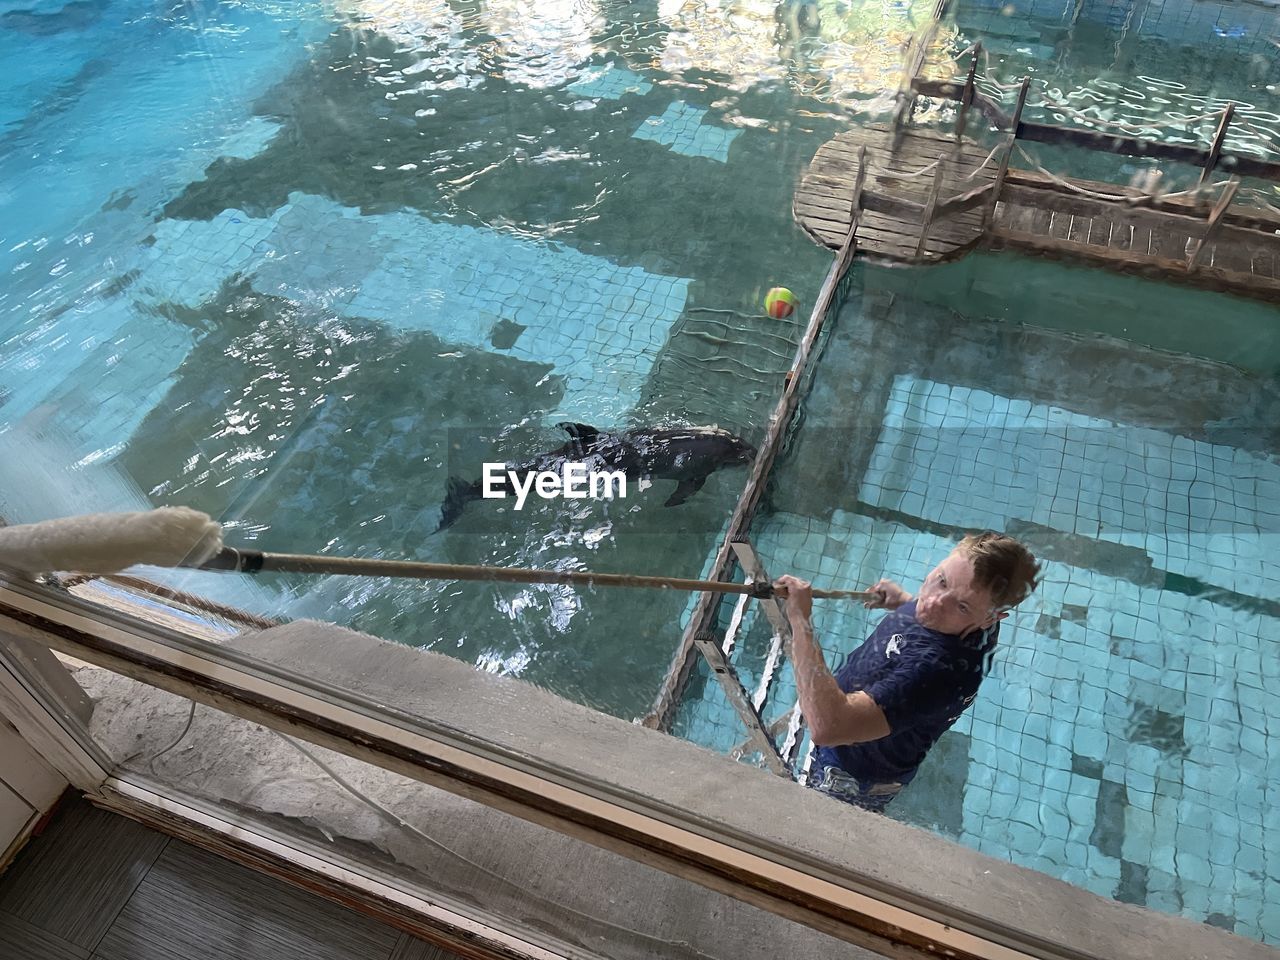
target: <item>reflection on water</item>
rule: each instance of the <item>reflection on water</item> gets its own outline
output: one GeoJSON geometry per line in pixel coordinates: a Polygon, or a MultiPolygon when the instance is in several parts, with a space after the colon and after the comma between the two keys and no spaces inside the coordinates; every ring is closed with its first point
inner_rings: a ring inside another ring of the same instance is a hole
{"type": "MultiPolygon", "coordinates": [[[[668,509],[662,484],[624,504],[488,511],[435,534],[448,477],[546,447],[560,419],[611,427],[715,423],[758,441],[829,259],[791,221],[791,187],[818,146],[848,123],[881,117],[897,84],[903,44],[928,16],[927,2],[404,3],[367,1],[330,7],[252,3],[153,9],[123,2],[59,31],[0,31],[0,53],[30,69],[4,100],[0,182],[43,186],[0,195],[8,285],[0,294],[3,429],[29,431],[36,421],[57,432],[67,474],[106,465],[155,503],[190,503],[228,522],[229,538],[271,549],[697,576],[737,495],[739,475],[716,476],[690,503],[668,509]],[[760,298],[778,283],[797,291],[802,307],[788,322],[762,316],[760,298]]],[[[678,636],[683,596],[279,578],[264,611],[319,614],[525,676],[628,717],[644,710],[678,636]]],[[[1115,41],[1086,19],[1051,36],[1029,16],[1005,53],[992,45],[990,79],[1005,83],[1031,69],[1049,97],[1092,121],[1133,123],[1170,137],[1238,91],[1236,72],[1198,92],[1164,46],[1139,70],[1143,50],[1125,45],[1127,79],[1110,80],[1115,41]]],[[[962,12],[938,34],[942,51],[959,58],[971,40],[997,31],[962,12]]],[[[1265,90],[1239,111],[1258,130],[1276,122],[1265,90]]],[[[923,116],[944,119],[951,108],[925,104],[923,116]]]]}

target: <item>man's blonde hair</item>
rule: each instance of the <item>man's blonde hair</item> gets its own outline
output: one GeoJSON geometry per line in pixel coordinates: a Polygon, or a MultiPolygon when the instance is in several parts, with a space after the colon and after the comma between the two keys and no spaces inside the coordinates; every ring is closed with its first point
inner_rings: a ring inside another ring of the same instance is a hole
{"type": "Polygon", "coordinates": [[[972,562],[974,574],[974,585],[988,591],[996,608],[1006,610],[1022,602],[1037,586],[1040,566],[1029,550],[1015,538],[989,531],[965,536],[955,548],[972,562]]]}

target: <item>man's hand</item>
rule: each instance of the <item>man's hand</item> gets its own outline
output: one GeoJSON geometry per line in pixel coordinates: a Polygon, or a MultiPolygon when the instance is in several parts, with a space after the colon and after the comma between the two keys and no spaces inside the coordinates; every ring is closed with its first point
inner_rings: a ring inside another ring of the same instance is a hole
{"type": "Polygon", "coordinates": [[[867,591],[873,596],[864,601],[864,607],[868,609],[886,609],[893,610],[912,599],[911,595],[895,582],[886,579],[882,579],[867,591]]]}
{"type": "Polygon", "coordinates": [[[812,610],[812,586],[809,582],[790,575],[784,575],[773,583],[774,590],[785,599],[785,611],[789,621],[800,619],[807,624],[811,620],[812,610]]]}

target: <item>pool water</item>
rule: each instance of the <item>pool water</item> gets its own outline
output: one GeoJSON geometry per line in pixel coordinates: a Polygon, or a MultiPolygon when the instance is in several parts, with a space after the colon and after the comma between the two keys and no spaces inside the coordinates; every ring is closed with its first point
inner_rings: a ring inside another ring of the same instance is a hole
{"type": "MultiPolygon", "coordinates": [[[[88,0],[67,5],[0,2],[0,57],[10,65],[0,117],[0,512],[8,522],[172,502],[204,509],[226,524],[228,542],[276,551],[693,576],[706,569],[747,474],[724,469],[684,506],[665,508],[669,479],[621,500],[470,505],[455,525],[436,532],[448,478],[476,479],[483,461],[519,458],[563,444],[562,420],[613,428],[715,423],[758,443],[830,260],[792,221],[791,191],[817,147],[848,125],[886,118],[906,41],[932,3],[239,3],[88,0]],[[763,292],[779,283],[796,291],[801,309],[781,322],[761,316],[763,292]]],[[[753,538],[767,567],[849,585],[888,575],[914,586],[962,529],[990,526],[1024,535],[1047,560],[1044,588],[1009,621],[996,674],[891,812],[969,844],[1110,895],[1280,942],[1275,673],[1277,470],[1274,309],[1006,257],[973,256],[966,265],[908,272],[858,268],[753,538]],[[971,465],[1017,464],[997,491],[971,465]]],[[[1244,119],[1227,148],[1266,157],[1280,123],[1264,7],[1199,2],[991,6],[956,3],[940,35],[943,58],[984,41],[983,89],[1008,101],[1020,76],[1035,77],[1028,116],[1087,125],[1120,123],[1162,138],[1206,142],[1227,99],[1244,119]]],[[[647,711],[677,644],[690,599],[684,594],[263,575],[260,579],[155,571],[158,579],[266,614],[319,617],[455,656],[628,719],[647,711]]],[[[724,751],[746,739],[716,688],[702,679],[682,705],[677,732],[724,751]]],[[[817,626],[835,662],[873,623],[860,609],[819,608],[817,626]]],[[[1128,178],[1142,165],[1035,147],[1034,158],[1080,175],[1128,178]]],[[[734,657],[749,688],[760,678],[769,631],[753,619],[734,657]]],[[[765,720],[776,720],[795,700],[785,667],[767,691],[765,720]]],[[[952,105],[923,104],[922,122],[947,123],[952,105]]]]}
{"type": "MultiPolygon", "coordinates": [[[[1280,941],[1274,869],[1280,862],[1275,797],[1280,569],[1273,550],[1280,527],[1280,394],[1273,376],[1109,337],[960,313],[930,301],[958,264],[902,290],[892,271],[863,270],[857,308],[843,311],[806,402],[805,428],[775,475],[775,510],[757,524],[752,539],[773,572],[792,569],[822,585],[868,584],[886,575],[913,591],[965,531],[986,527],[1023,538],[1044,563],[1041,587],[1004,623],[993,669],[972,706],[936,746],[888,815],[946,834],[967,845],[1118,899],[1176,913],[1270,942],[1280,941]]],[[[787,716],[796,698],[787,664],[766,682],[771,630],[749,611],[732,659],[749,692],[766,691],[761,713],[767,725],[787,716]]],[[[747,739],[719,689],[704,673],[679,718],[678,732],[729,751],[747,739]]],[[[813,623],[834,669],[881,616],[851,604],[818,602],[813,623]]],[[[1086,284],[1088,271],[1022,260],[1022,283],[1051,291],[1083,314],[1095,313],[1107,286],[1086,284]]],[[[999,264],[977,261],[966,271],[974,282],[999,264]]]]}
{"type": "MultiPolygon", "coordinates": [[[[15,14],[1,36],[9,62],[32,64],[31,81],[8,90],[4,183],[36,186],[5,195],[2,442],[15,452],[2,507],[9,520],[172,502],[207,510],[226,525],[229,541],[279,551],[697,576],[735,500],[746,471],[722,470],[685,506],[664,508],[671,480],[617,502],[532,504],[521,512],[477,502],[447,531],[436,533],[448,478],[476,479],[483,461],[520,458],[564,443],[561,420],[612,428],[715,423],[757,443],[830,259],[791,220],[791,188],[814,150],[852,117],[883,108],[912,10],[830,12],[819,26],[771,3],[698,11],[639,4],[312,4],[130,4],[123,0],[15,14]],[[778,283],[795,290],[802,308],[784,322],[762,316],[763,292],[778,283]]],[[[263,576],[259,579],[156,572],[165,581],[267,614],[324,617],[516,675],[628,719],[648,710],[681,632],[685,595],[263,576]]]]}

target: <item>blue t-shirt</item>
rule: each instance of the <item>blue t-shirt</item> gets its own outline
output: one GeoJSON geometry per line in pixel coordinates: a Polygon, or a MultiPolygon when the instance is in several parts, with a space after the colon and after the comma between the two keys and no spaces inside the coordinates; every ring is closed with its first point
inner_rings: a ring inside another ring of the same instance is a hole
{"type": "Polygon", "coordinates": [[[814,758],[816,764],[839,767],[854,778],[869,783],[909,782],[930,748],[972,702],[989,665],[998,634],[998,625],[961,637],[938,632],[921,625],[916,618],[916,602],[912,600],[888,614],[864,643],[850,653],[834,677],[845,694],[864,690],[882,710],[892,732],[879,740],[835,747],[818,747],[814,758]]]}

